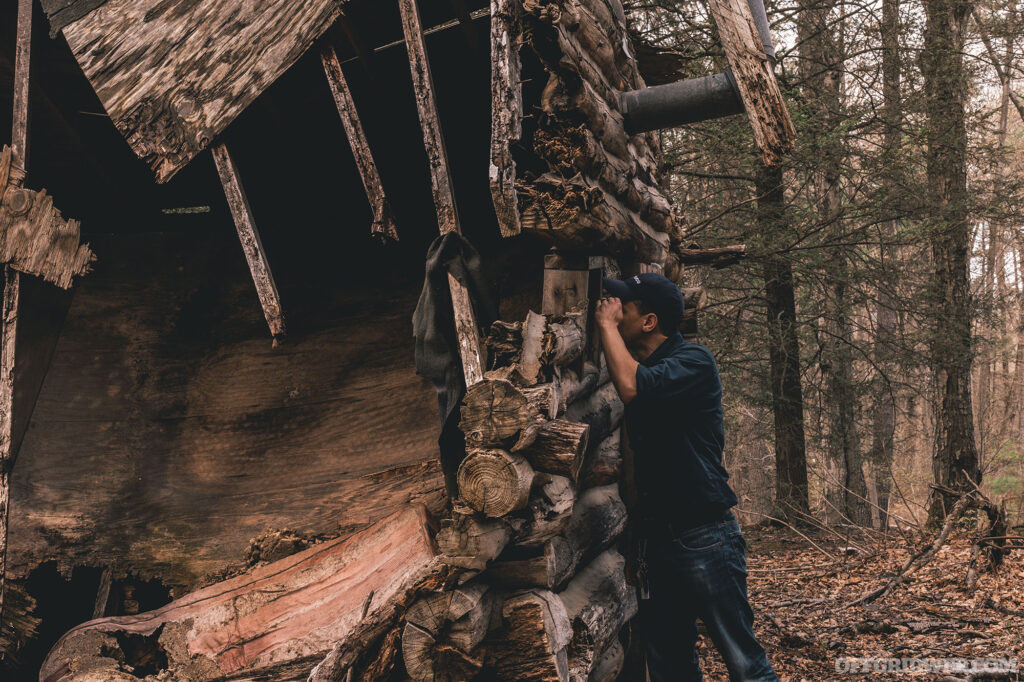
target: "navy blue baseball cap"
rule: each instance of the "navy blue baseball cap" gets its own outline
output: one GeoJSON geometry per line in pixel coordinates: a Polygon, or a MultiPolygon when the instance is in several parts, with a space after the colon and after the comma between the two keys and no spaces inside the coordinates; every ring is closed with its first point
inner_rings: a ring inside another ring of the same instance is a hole
{"type": "Polygon", "coordinates": [[[643,302],[646,309],[658,316],[659,324],[672,328],[677,327],[682,321],[685,308],[684,297],[678,286],[663,275],[655,273],[642,273],[622,280],[603,278],[603,286],[608,295],[618,298],[623,302],[639,300],[643,302]]]}

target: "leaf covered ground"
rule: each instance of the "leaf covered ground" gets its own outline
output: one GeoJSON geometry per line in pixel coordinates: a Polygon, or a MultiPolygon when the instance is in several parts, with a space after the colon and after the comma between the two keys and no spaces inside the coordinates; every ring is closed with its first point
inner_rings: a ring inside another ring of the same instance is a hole
{"type": "MultiPolygon", "coordinates": [[[[882,586],[897,574],[912,550],[932,541],[935,536],[891,531],[887,536],[871,531],[844,529],[831,532],[795,530],[784,528],[747,528],[749,597],[755,613],[755,631],[782,681],[873,680],[1024,680],[1024,548],[1009,552],[1002,567],[994,574],[981,573],[975,593],[969,595],[965,587],[973,531],[958,529],[932,560],[883,597],[863,604],[847,606],[869,591],[882,586]],[[1020,673],[985,675],[945,672],[843,672],[849,659],[1019,659],[1020,673]]],[[[703,631],[698,646],[706,681],[728,680],[726,669],[713,645],[703,631]]]]}

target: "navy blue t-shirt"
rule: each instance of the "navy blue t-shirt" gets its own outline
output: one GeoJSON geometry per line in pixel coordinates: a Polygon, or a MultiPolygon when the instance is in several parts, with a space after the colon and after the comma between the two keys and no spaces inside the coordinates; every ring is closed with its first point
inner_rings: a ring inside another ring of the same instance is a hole
{"type": "Polygon", "coordinates": [[[636,374],[637,395],[625,408],[625,424],[633,453],[640,516],[650,519],[668,521],[682,528],[695,526],[715,520],[738,501],[727,481],[729,475],[722,463],[724,436],[721,382],[713,354],[702,345],[687,343],[677,330],[638,366],[636,374]]]}

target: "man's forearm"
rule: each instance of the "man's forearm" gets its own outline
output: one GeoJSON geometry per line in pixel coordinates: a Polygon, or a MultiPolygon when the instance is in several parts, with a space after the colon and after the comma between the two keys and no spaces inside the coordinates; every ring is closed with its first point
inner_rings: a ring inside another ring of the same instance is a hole
{"type": "Polygon", "coordinates": [[[637,395],[636,380],[636,374],[638,363],[629,352],[616,325],[600,324],[598,327],[605,356],[612,382],[624,404],[628,404],[637,395]]]}

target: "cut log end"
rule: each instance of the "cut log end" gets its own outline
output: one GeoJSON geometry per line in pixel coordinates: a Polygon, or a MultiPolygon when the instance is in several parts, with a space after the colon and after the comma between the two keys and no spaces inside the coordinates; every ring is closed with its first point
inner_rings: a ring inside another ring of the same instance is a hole
{"type": "Polygon", "coordinates": [[[459,493],[465,503],[487,516],[500,517],[526,506],[534,475],[534,471],[525,458],[520,455],[496,449],[477,449],[470,451],[459,467],[458,476],[459,493]]]}

